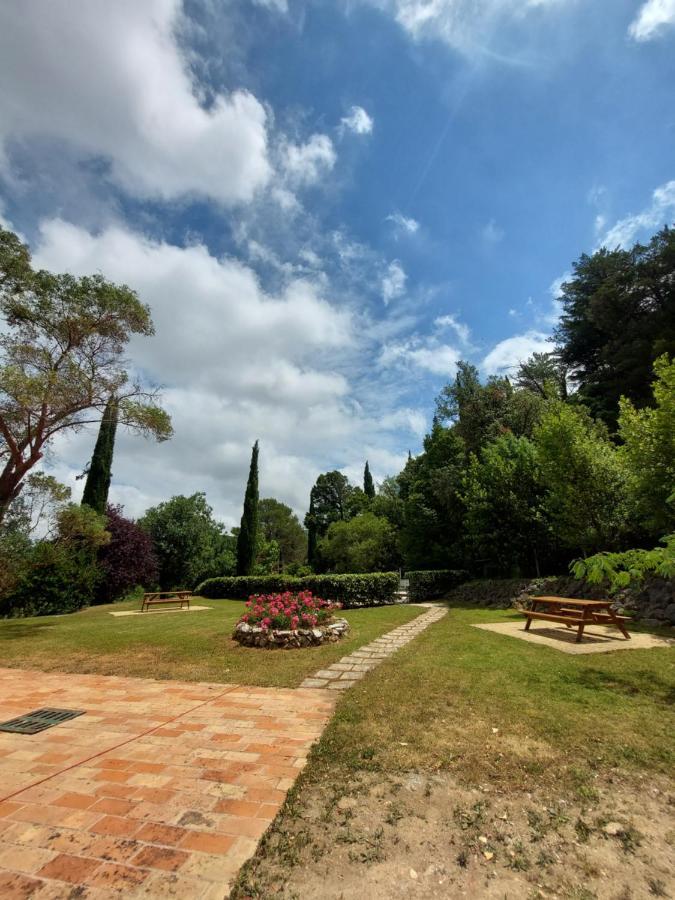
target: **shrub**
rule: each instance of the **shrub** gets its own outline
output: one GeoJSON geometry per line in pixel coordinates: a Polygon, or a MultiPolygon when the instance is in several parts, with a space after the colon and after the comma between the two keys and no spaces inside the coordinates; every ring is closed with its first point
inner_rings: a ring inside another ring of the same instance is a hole
{"type": "Polygon", "coordinates": [[[315,597],[308,590],[296,593],[286,592],[280,594],[254,595],[246,603],[246,611],[238,621],[252,625],[258,625],[265,629],[286,629],[309,628],[327,623],[332,619],[334,611],[340,608],[340,604],[334,604],[321,598],[315,597]]]}
{"type": "Polygon", "coordinates": [[[467,579],[467,573],[459,570],[418,570],[406,572],[409,583],[409,597],[411,602],[417,602],[440,597],[467,579]]]}
{"type": "Polygon", "coordinates": [[[197,587],[196,593],[207,598],[221,598],[246,599],[255,594],[280,593],[288,591],[309,591],[333,602],[339,602],[343,608],[353,608],[375,606],[395,603],[400,578],[397,573],[370,573],[361,575],[315,575],[299,578],[295,578],[283,575],[262,576],[226,577],[208,579],[197,587]]]}
{"type": "Polygon", "coordinates": [[[135,523],[122,515],[122,507],[109,505],[106,510],[107,528],[111,536],[111,541],[100,549],[98,557],[102,572],[102,585],[97,599],[102,603],[109,603],[123,598],[134,588],[140,585],[150,588],[156,584],[158,576],[158,565],[151,539],[147,532],[135,523]]]}

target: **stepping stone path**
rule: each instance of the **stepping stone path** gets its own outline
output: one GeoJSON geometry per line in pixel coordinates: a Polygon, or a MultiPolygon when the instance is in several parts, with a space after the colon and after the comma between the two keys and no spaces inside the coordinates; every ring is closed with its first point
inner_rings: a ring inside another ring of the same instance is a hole
{"type": "Polygon", "coordinates": [[[429,604],[414,604],[428,608],[427,612],[360,648],[324,669],[319,670],[302,682],[301,688],[321,688],[337,691],[345,690],[355,684],[369,671],[374,668],[418,635],[432,624],[438,621],[447,614],[447,608],[429,604]]]}

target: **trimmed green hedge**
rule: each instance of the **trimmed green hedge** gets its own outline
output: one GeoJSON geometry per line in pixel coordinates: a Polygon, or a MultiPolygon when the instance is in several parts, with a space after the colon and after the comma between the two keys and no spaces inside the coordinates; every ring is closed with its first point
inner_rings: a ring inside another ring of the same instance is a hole
{"type": "Polygon", "coordinates": [[[213,599],[220,598],[247,599],[252,595],[307,590],[324,599],[340,603],[343,608],[353,608],[375,606],[395,603],[399,584],[399,577],[397,573],[372,573],[368,574],[316,575],[299,578],[281,575],[262,576],[224,577],[208,579],[197,587],[195,593],[204,597],[213,599]]]}
{"type": "Polygon", "coordinates": [[[467,573],[459,570],[418,570],[405,573],[409,583],[409,598],[412,603],[440,597],[467,579],[467,573]]]}

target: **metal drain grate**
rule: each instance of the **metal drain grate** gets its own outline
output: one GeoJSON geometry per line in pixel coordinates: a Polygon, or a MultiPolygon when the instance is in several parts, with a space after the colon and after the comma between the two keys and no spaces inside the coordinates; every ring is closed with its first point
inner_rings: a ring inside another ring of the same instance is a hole
{"type": "Polygon", "coordinates": [[[24,734],[34,734],[84,714],[85,710],[71,710],[51,708],[42,708],[0,724],[0,731],[24,734]]]}

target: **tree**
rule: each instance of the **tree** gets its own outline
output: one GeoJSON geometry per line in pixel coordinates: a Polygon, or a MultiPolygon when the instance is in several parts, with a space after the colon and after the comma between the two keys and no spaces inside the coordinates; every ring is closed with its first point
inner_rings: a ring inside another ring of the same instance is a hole
{"type": "Polygon", "coordinates": [[[34,533],[51,534],[56,515],[71,498],[71,489],[52,476],[38,470],[26,476],[21,493],[11,502],[4,519],[0,524],[0,535],[9,531],[20,531],[29,539],[34,533]]]}
{"type": "Polygon", "coordinates": [[[363,489],[366,496],[371,501],[375,496],[376,492],[368,461],[366,461],[364,470],[363,489]]]}
{"type": "Polygon", "coordinates": [[[259,502],[258,489],[258,458],[259,452],[258,441],[255,441],[252,451],[249,474],[244,499],[244,504],[239,533],[237,539],[237,575],[242,576],[252,574],[255,563],[258,534],[258,506],[259,502]]]}
{"type": "Polygon", "coordinates": [[[574,265],[573,275],[562,287],[562,315],[555,335],[561,360],[569,367],[572,379],[577,383],[579,396],[595,416],[603,419],[612,430],[616,426],[620,396],[626,396],[638,409],[650,404],[651,398],[651,374],[654,360],[664,353],[675,354],[675,230],[666,227],[656,234],[647,245],[636,243],[630,250],[602,248],[591,255],[582,255],[574,265]]]}
{"type": "Polygon", "coordinates": [[[299,520],[290,507],[273,498],[265,498],[259,501],[259,535],[265,542],[276,542],[278,549],[278,564],[281,571],[286,566],[292,563],[303,563],[305,559],[307,550],[307,535],[299,520]]]}
{"type": "Polygon", "coordinates": [[[579,550],[585,555],[598,551],[617,548],[627,528],[627,475],[619,454],[602,423],[595,422],[583,407],[574,407],[555,401],[544,415],[534,437],[543,481],[547,491],[546,506],[555,533],[564,545],[571,549],[579,550]]]}
{"type": "Polygon", "coordinates": [[[310,565],[314,565],[316,558],[316,548],[318,540],[325,535],[331,522],[346,520],[350,515],[349,502],[354,489],[349,483],[348,478],[338,471],[334,470],[326,473],[319,475],[310,493],[310,506],[304,522],[308,532],[308,561],[310,565]]]}
{"type": "Polygon", "coordinates": [[[638,410],[631,401],[625,397],[620,400],[619,434],[623,442],[620,452],[631,475],[631,492],[634,498],[636,519],[652,535],[657,537],[675,530],[675,361],[665,355],[655,360],[654,369],[656,379],[653,385],[654,406],[638,410]]]}
{"type": "Polygon", "coordinates": [[[118,416],[118,405],[117,400],[113,395],[108,402],[101,421],[98,434],[91,461],[87,471],[86,480],[81,503],[89,506],[101,514],[106,511],[108,495],[112,476],[112,464],[118,416]]]}
{"type": "Polygon", "coordinates": [[[318,551],[323,567],[330,571],[338,573],[352,573],[390,570],[397,567],[399,563],[395,530],[388,521],[369,512],[365,512],[349,521],[335,521],[329,527],[325,537],[319,542],[318,551]]]}
{"type": "Polygon", "coordinates": [[[467,453],[478,454],[485,445],[507,431],[511,431],[517,436],[531,436],[543,412],[546,400],[529,390],[515,390],[508,378],[491,376],[483,386],[480,381],[476,367],[465,362],[460,362],[454,382],[444,387],[436,401],[436,420],[440,423],[450,422],[454,424],[457,434],[464,442],[467,453]]]}
{"type": "Polygon", "coordinates": [[[14,234],[0,227],[0,313],[6,325],[0,337],[0,472],[0,522],[19,493],[26,475],[42,458],[54,435],[78,429],[90,422],[99,421],[111,395],[119,397],[119,422],[164,441],[172,434],[169,416],[157,404],[157,393],[130,382],[123,360],[124,349],[133,334],[152,335],[153,327],[148,307],[142,304],[132,289],[107,282],[101,275],[78,278],[32,269],[29,251],[14,234]]]}
{"type": "Polygon", "coordinates": [[[516,386],[521,389],[529,391],[544,399],[556,398],[562,400],[567,400],[568,396],[567,378],[569,374],[567,368],[556,352],[552,351],[547,353],[535,353],[527,360],[519,366],[516,377],[516,386]]]}
{"type": "Polygon", "coordinates": [[[464,512],[462,496],[463,475],[466,463],[465,445],[456,427],[447,428],[435,421],[431,433],[424,438],[424,452],[419,456],[409,460],[399,478],[400,493],[404,506],[404,522],[399,539],[407,568],[451,568],[459,566],[462,561],[463,522],[464,512]]]}
{"type": "Polygon", "coordinates": [[[102,576],[98,599],[102,603],[109,603],[124,598],[131,590],[140,585],[150,589],[157,583],[158,565],[150,535],[136,523],[122,515],[122,507],[109,505],[105,513],[107,522],[106,529],[110,534],[110,541],[99,549],[98,560],[102,572],[102,576]]]}
{"type": "Polygon", "coordinates": [[[151,536],[159,568],[159,584],[162,589],[184,588],[192,589],[203,579],[217,575],[230,574],[225,561],[229,553],[231,565],[233,561],[232,539],[224,533],[224,526],[213,518],[212,511],[203,493],[196,493],[188,497],[176,496],[147,511],[137,523],[151,536]]]}
{"type": "Polygon", "coordinates": [[[464,491],[466,543],[475,560],[489,560],[503,575],[517,575],[531,572],[540,576],[540,564],[547,552],[551,541],[550,528],[545,507],[545,491],[541,478],[536,448],[529,439],[507,433],[484,447],[479,458],[472,456],[466,476],[464,491]]]}

